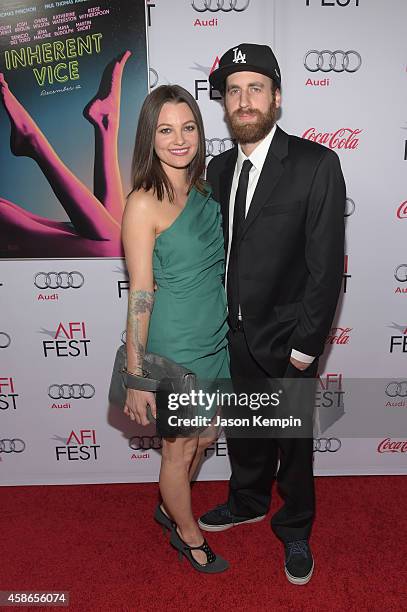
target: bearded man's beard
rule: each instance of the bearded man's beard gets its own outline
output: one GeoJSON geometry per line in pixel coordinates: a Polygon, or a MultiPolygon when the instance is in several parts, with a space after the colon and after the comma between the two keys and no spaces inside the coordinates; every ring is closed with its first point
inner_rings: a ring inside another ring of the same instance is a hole
{"type": "Polygon", "coordinates": [[[256,122],[244,124],[239,119],[239,113],[243,114],[242,110],[236,110],[230,115],[226,111],[226,117],[233,136],[240,144],[250,144],[258,142],[264,139],[271,130],[276,121],[277,109],[275,102],[273,99],[268,111],[264,113],[256,109],[247,109],[243,113],[258,117],[256,122]]]}

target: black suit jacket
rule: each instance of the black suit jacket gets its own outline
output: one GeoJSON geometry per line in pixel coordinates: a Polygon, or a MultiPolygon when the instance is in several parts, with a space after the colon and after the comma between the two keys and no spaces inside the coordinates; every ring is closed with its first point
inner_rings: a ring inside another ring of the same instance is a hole
{"type": "MultiPolygon", "coordinates": [[[[239,296],[246,337],[252,355],[271,376],[276,370],[272,364],[287,358],[293,348],[309,355],[318,356],[323,352],[325,341],[333,320],[342,280],[344,263],[344,211],[346,195],[345,185],[338,157],[335,152],[319,144],[287,134],[277,126],[238,243],[239,296]]],[[[208,166],[207,178],[213,189],[213,196],[221,203],[226,250],[228,243],[229,209],[230,192],[237,155],[236,147],[213,158],[208,166]]]]}

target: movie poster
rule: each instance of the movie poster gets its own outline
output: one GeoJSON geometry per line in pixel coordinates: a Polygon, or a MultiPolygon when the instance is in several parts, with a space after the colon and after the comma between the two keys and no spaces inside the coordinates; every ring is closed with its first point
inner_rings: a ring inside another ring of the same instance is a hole
{"type": "Polygon", "coordinates": [[[125,198],[130,188],[130,172],[138,114],[148,90],[148,75],[145,6],[144,0],[62,0],[52,2],[9,0],[0,6],[0,259],[122,257],[120,237],[121,220],[125,198]]]}

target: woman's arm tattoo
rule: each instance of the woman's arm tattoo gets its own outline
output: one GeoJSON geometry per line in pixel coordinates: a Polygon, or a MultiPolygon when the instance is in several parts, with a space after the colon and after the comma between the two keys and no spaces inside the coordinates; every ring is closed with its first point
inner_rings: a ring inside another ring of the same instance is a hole
{"type": "Polygon", "coordinates": [[[154,304],[154,291],[136,290],[129,291],[128,312],[128,327],[131,334],[132,343],[136,354],[137,364],[137,368],[141,373],[143,358],[145,351],[145,347],[147,339],[147,332],[149,320],[154,304]]]}

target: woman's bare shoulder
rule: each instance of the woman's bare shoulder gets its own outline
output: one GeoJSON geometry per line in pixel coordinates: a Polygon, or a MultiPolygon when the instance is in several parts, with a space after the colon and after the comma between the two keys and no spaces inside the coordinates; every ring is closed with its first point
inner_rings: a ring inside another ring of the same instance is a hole
{"type": "Polygon", "coordinates": [[[156,225],[159,214],[158,200],[152,190],[148,191],[140,189],[140,190],[131,192],[126,200],[123,222],[126,223],[127,221],[150,224],[156,225]]]}
{"type": "Polygon", "coordinates": [[[155,209],[158,203],[158,200],[152,189],[148,191],[141,189],[136,191],[132,191],[127,197],[126,202],[126,208],[128,207],[132,209],[151,211],[152,208],[155,209]]]}

